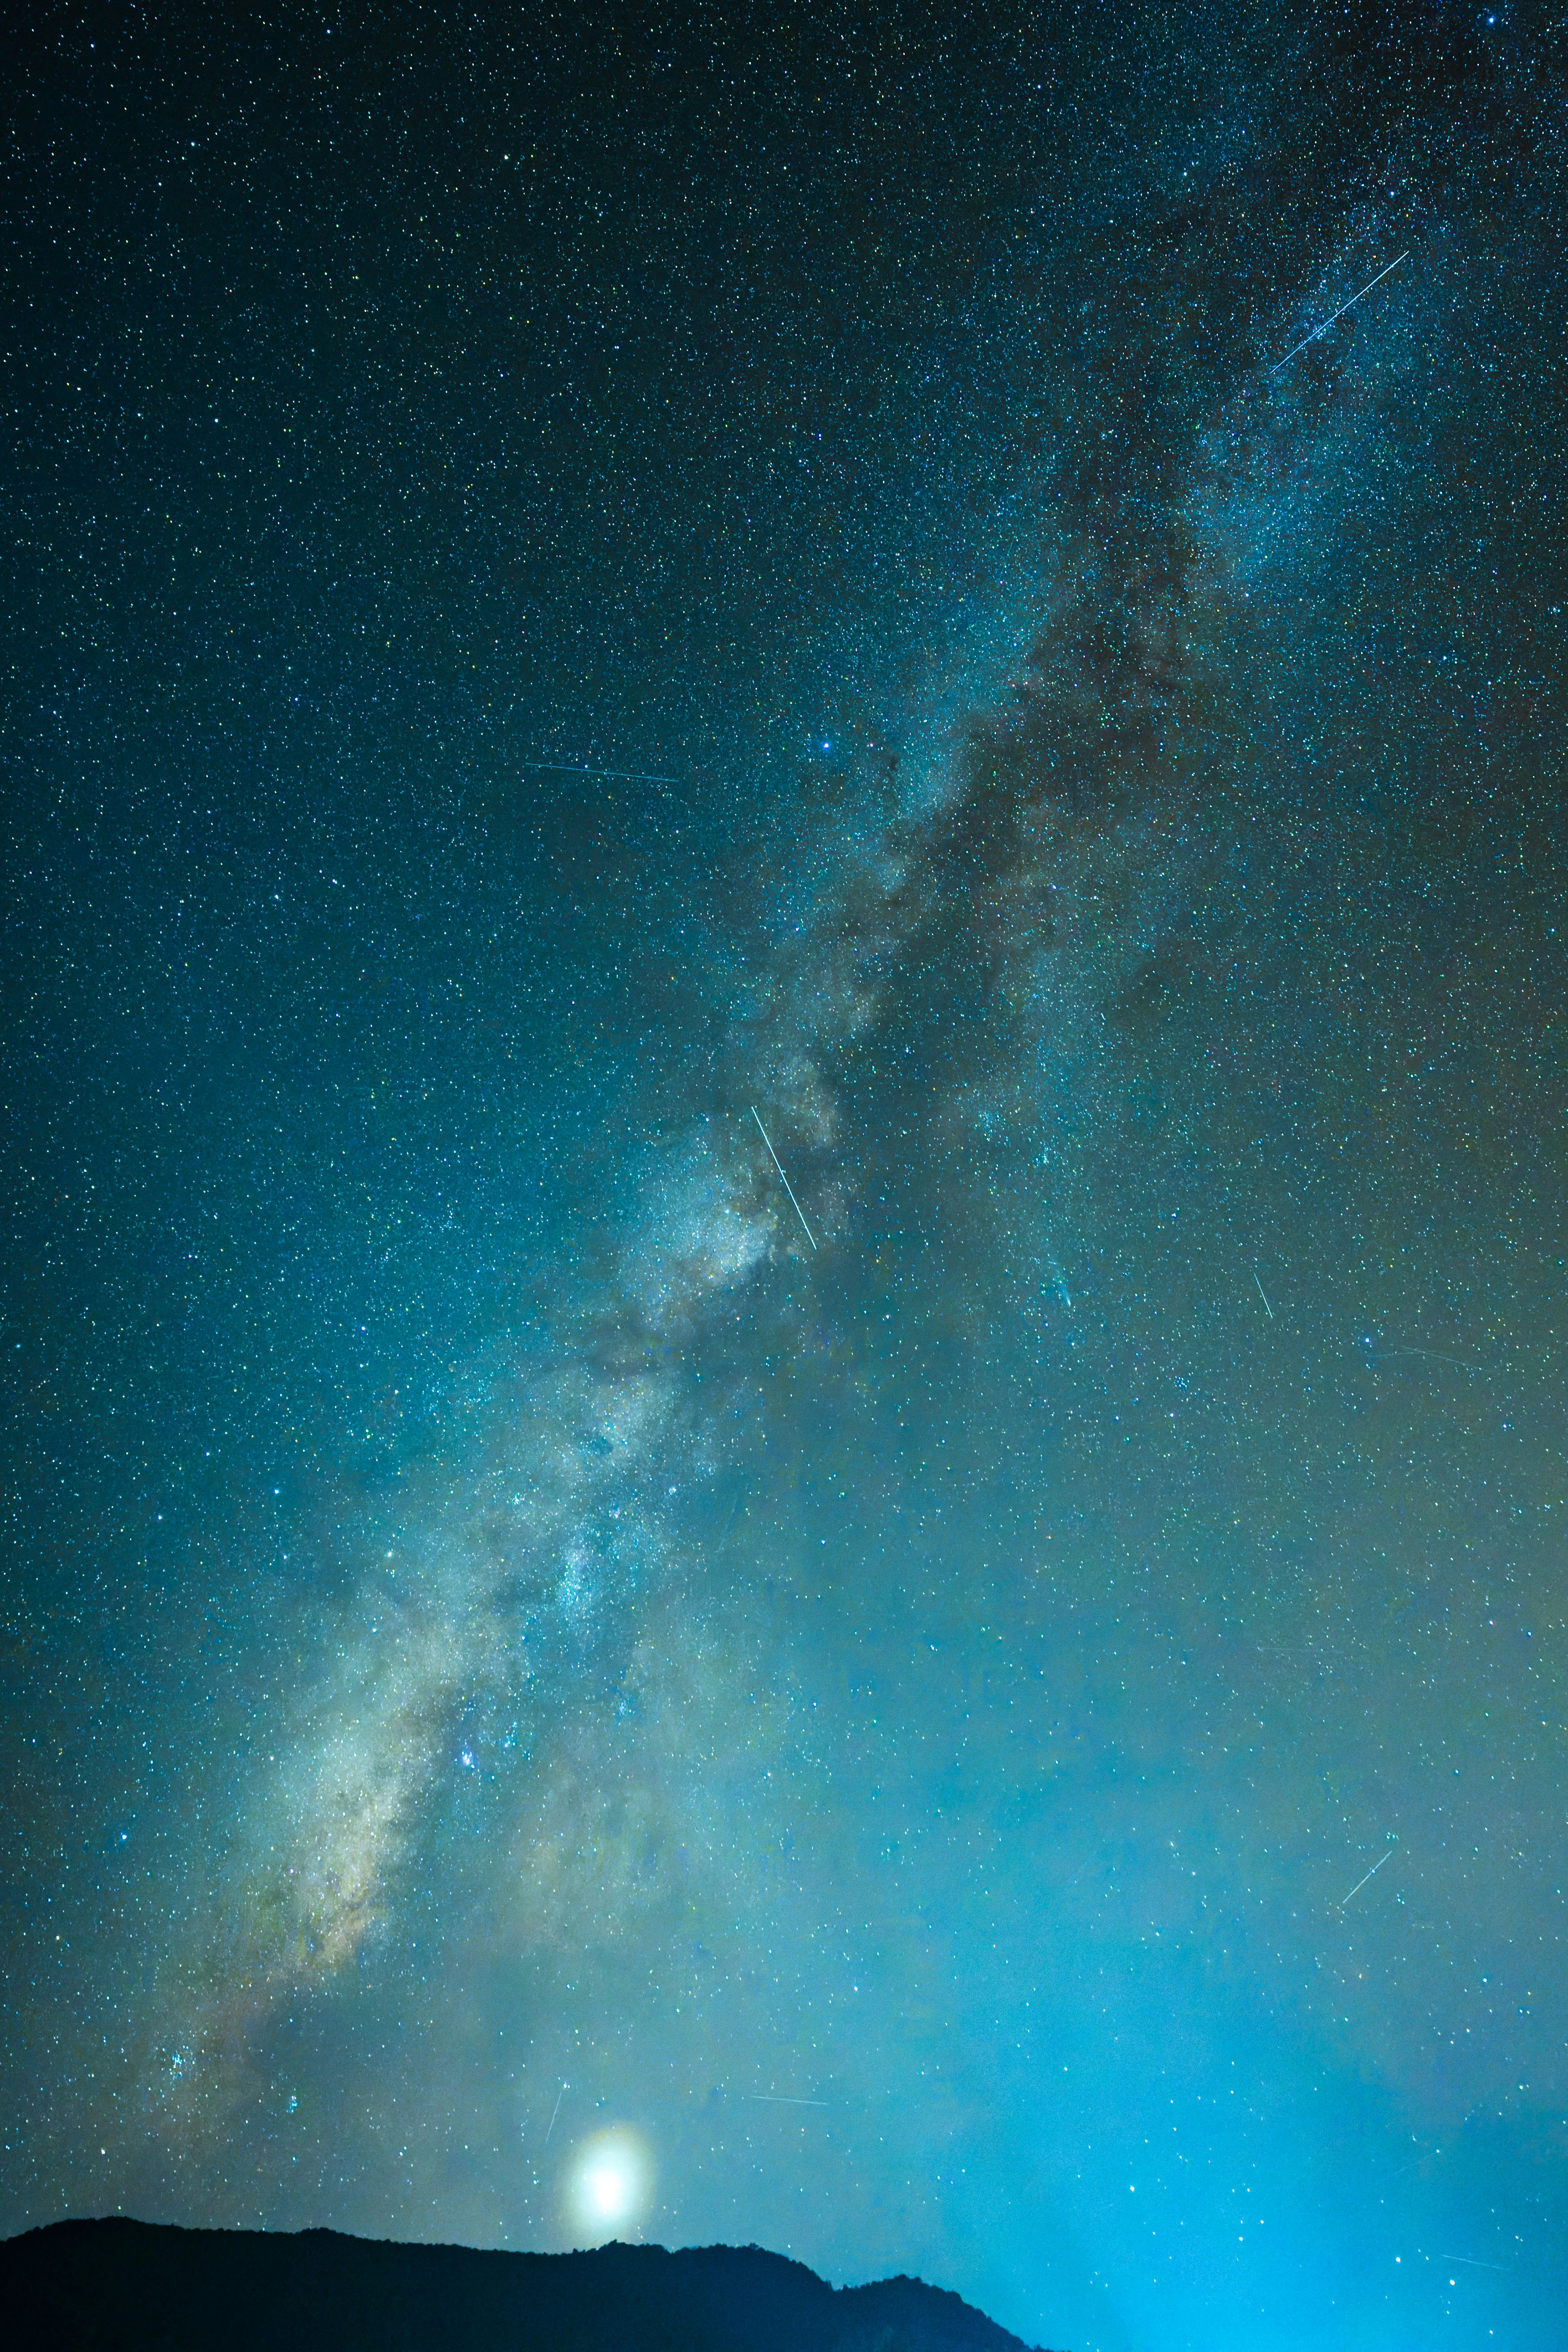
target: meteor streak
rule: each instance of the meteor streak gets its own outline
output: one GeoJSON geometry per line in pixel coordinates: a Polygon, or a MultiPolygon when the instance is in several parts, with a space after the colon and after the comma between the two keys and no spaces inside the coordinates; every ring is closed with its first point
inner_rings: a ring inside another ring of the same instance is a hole
{"type": "Polygon", "coordinates": [[[784,1185],[814,1251],[817,1250],[818,1244],[812,1232],[763,1127],[754,1105],[751,1110],[784,1185]]]}
{"type": "Polygon", "coordinates": [[[1268,371],[1270,377],[1274,376],[1312,342],[1321,338],[1334,323],[1395,269],[1407,258],[1410,249],[1406,249],[1344,303],[1328,319],[1312,331],[1268,371]]]}
{"type": "Polygon", "coordinates": [[[1393,1855],[1396,1846],[1391,1844],[1389,1851],[1373,1864],[1339,1903],[1339,1907],[1343,1908],[1359,1890],[1393,1855]]]}
{"type": "Polygon", "coordinates": [[[676,780],[664,775],[647,772],[624,772],[582,763],[557,763],[527,761],[517,763],[522,772],[531,772],[579,774],[590,777],[620,781],[641,781],[672,785],[676,780]]]}

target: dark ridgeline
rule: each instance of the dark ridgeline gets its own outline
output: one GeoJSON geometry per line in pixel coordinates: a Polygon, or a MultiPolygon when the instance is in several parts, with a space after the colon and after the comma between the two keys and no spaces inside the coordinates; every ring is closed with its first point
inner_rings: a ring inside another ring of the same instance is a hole
{"type": "Polygon", "coordinates": [[[803,2265],[754,2247],[682,2250],[615,2244],[592,2252],[548,2255],[367,2241],[320,2229],[295,2234],[195,2231],[110,2219],[57,2223],[0,2243],[0,2313],[12,2352],[1026,2352],[1021,2342],[951,2294],[906,2277],[837,2291],[803,2265]]]}

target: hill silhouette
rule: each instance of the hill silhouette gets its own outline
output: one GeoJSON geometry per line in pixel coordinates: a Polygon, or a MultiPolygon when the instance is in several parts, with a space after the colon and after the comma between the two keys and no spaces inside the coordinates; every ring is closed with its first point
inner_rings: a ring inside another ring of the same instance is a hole
{"type": "Polygon", "coordinates": [[[679,2250],[615,2243],[588,2252],[538,2254],[363,2240],[321,2229],[292,2234],[180,2229],[117,2218],[57,2222],[0,2244],[0,2308],[15,2352],[1026,2352],[1026,2347],[953,2294],[904,2276],[837,2290],[800,2263],[755,2247],[679,2250]]]}

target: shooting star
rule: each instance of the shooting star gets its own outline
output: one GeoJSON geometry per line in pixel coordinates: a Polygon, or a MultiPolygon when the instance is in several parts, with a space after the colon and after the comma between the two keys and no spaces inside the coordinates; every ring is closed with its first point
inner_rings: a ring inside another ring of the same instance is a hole
{"type": "Polygon", "coordinates": [[[556,763],[524,761],[517,763],[521,770],[527,772],[568,773],[611,780],[649,782],[671,785],[677,781],[666,775],[646,772],[624,772],[582,763],[556,763]]]}
{"type": "Polygon", "coordinates": [[[1393,1855],[1396,1849],[1397,1840],[1390,1843],[1389,1851],[1370,1868],[1343,1898],[1340,1898],[1338,1907],[1343,1908],[1360,1889],[1393,1855]]]}
{"type": "Polygon", "coordinates": [[[547,2147],[554,2125],[559,2114],[566,2085],[563,2082],[561,2086],[549,2126],[542,2147],[547,2147]]]}
{"type": "Polygon", "coordinates": [[[740,1515],[744,1506],[745,1496],[743,1492],[737,1496],[721,1535],[721,1542],[728,1535],[740,1515]]]}
{"type": "Polygon", "coordinates": [[[754,1105],[752,1113],[778,1173],[814,1251],[817,1251],[818,1245],[768,1137],[754,1105]]]}
{"type": "Polygon", "coordinates": [[[1369,293],[1408,257],[1410,249],[1406,249],[1346,301],[1327,320],[1322,322],[1268,370],[1270,378],[1277,374],[1311,343],[1321,338],[1333,324],[1369,293]]]}
{"type": "Polygon", "coordinates": [[[789,2095],[743,2094],[745,2097],[757,2101],[778,2104],[791,2104],[821,2108],[827,2108],[830,2103],[816,2098],[795,2096],[789,2095]]]}
{"type": "Polygon", "coordinates": [[[1483,2267],[1505,2274],[1510,2274],[1506,2266],[1475,2258],[1459,2257],[1449,2254],[1440,2254],[1436,2257],[1440,2263],[1456,2264],[1472,2267],[1483,2267]]]}
{"type": "Polygon", "coordinates": [[[1475,1376],[1479,1370],[1479,1367],[1439,1351],[1415,1347],[1394,1347],[1384,1351],[1391,1357],[1418,1357],[1445,1363],[1475,1376]]]}
{"type": "Polygon", "coordinates": [[[1255,1280],[1269,1319],[1274,1319],[1273,1312],[1262,1286],[1260,1278],[1255,1267],[1255,1280]]]}

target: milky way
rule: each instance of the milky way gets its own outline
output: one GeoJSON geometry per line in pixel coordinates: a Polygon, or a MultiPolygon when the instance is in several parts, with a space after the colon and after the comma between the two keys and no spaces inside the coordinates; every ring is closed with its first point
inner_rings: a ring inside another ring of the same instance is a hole
{"type": "Polygon", "coordinates": [[[1368,18],[871,30],[348,28],[294,19],[190,53],[174,28],[69,26],[30,48],[11,131],[21,199],[8,714],[7,1849],[5,2227],[82,2212],[500,2243],[764,2242],[840,2278],[918,2271],[1037,2341],[1094,2348],[1549,2341],[1568,2274],[1563,1909],[1564,1307],[1561,93],[1548,36],[1516,13],[1368,18]]]}

